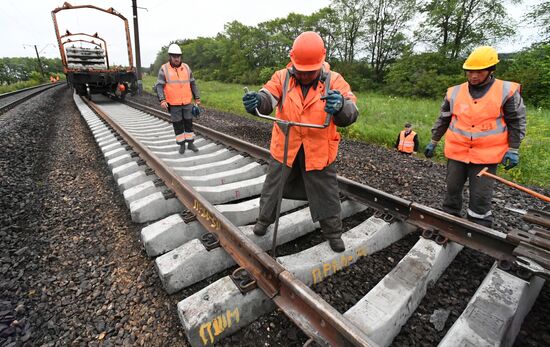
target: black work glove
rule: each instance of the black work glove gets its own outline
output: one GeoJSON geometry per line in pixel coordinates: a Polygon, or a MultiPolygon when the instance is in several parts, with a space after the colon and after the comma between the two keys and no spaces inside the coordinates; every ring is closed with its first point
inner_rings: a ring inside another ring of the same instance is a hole
{"type": "Polygon", "coordinates": [[[427,158],[431,158],[434,156],[435,152],[435,147],[438,145],[431,142],[426,146],[424,153],[426,157],[427,158]]]}
{"type": "Polygon", "coordinates": [[[245,108],[248,113],[254,113],[255,109],[259,108],[261,103],[260,95],[256,92],[248,92],[243,96],[242,101],[243,99],[243,104],[245,108]]]}
{"type": "Polygon", "coordinates": [[[321,97],[322,100],[326,100],[326,104],[324,109],[326,113],[332,114],[333,115],[337,113],[342,109],[344,102],[344,98],[338,90],[329,90],[326,95],[321,97]]]}
{"type": "Polygon", "coordinates": [[[518,165],[519,163],[519,153],[518,149],[509,148],[505,155],[504,156],[501,163],[503,165],[505,165],[505,170],[508,170],[518,165]]]}
{"type": "Polygon", "coordinates": [[[197,105],[193,105],[192,108],[191,112],[194,118],[195,117],[199,117],[199,116],[202,111],[202,109],[197,105]]]}

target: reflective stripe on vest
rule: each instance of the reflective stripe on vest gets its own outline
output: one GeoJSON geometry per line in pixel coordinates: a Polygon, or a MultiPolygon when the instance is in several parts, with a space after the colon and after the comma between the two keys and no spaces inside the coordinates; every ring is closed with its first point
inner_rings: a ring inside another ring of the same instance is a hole
{"type": "Polygon", "coordinates": [[[183,133],[176,135],[176,141],[179,145],[180,144],[186,141],[190,141],[194,140],[195,137],[194,132],[183,132],[183,133]]]}
{"type": "Polygon", "coordinates": [[[176,142],[179,144],[185,142],[186,136],[185,132],[180,134],[176,135],[176,142]]]}
{"type": "Polygon", "coordinates": [[[182,63],[180,67],[176,68],[171,67],[169,63],[165,63],[162,67],[165,76],[166,84],[164,85],[164,89],[166,100],[170,105],[186,105],[191,103],[192,99],[192,93],[190,85],[190,75],[188,66],[186,64],[182,63]],[[178,72],[178,69],[181,73],[181,76],[178,72]]]}
{"type": "Polygon", "coordinates": [[[447,96],[450,106],[450,110],[452,117],[446,136],[445,153],[446,157],[463,162],[481,164],[492,164],[500,162],[508,147],[507,136],[507,127],[503,117],[503,106],[507,99],[519,89],[519,84],[496,79],[483,97],[473,100],[469,93],[467,82],[460,85],[449,88],[447,96]]]}
{"type": "Polygon", "coordinates": [[[409,131],[411,132],[409,134],[405,136],[405,130],[402,130],[400,134],[400,139],[398,147],[398,150],[405,153],[412,153],[414,150],[414,138],[417,134],[413,131],[409,131]]]}

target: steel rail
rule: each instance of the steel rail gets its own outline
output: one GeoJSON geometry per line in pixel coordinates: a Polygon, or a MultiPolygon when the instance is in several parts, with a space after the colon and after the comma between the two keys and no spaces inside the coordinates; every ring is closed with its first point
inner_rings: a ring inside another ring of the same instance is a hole
{"type": "Polygon", "coordinates": [[[366,335],[350,321],[324,301],[321,297],[305,285],[247,237],[212,205],[183,180],[175,171],[166,165],[157,156],[93,103],[87,99],[81,98],[85,103],[120,135],[146,163],[188,209],[196,214],[197,220],[210,232],[214,233],[219,239],[220,244],[237,263],[248,271],[260,289],[298,326],[310,337],[320,344],[326,346],[377,346],[366,335]]]}
{"type": "MultiPolygon", "coordinates": [[[[52,86],[56,85],[56,83],[51,83],[45,83],[38,85],[17,90],[0,94],[0,99],[4,99],[3,98],[15,95],[28,91],[36,89],[43,87],[52,86]]],[[[59,82],[58,82],[57,83],[61,83],[59,82]]]]}
{"type": "Polygon", "coordinates": [[[0,106],[0,114],[1,114],[12,108],[17,105],[43,92],[61,84],[63,82],[57,82],[55,83],[49,83],[22,89],[2,94],[0,94],[0,100],[5,99],[5,98],[18,95],[28,91],[34,91],[24,96],[6,104],[7,105],[0,106]]]}
{"type": "MultiPolygon", "coordinates": [[[[543,266],[546,270],[550,270],[550,249],[538,238],[515,233],[505,234],[444,212],[421,204],[409,201],[348,179],[338,175],[340,192],[354,200],[358,201],[377,210],[391,215],[400,220],[413,225],[430,234],[438,236],[437,241],[441,242],[452,241],[473,249],[495,258],[504,267],[513,264],[532,270],[518,259],[522,256],[529,258],[543,266]]],[[[197,124],[193,124],[198,132],[205,136],[230,146],[239,151],[247,153],[256,158],[266,160],[270,159],[270,154],[268,150],[197,124]]],[[[159,110],[127,100],[124,102],[133,107],[140,109],[166,121],[170,122],[169,114],[159,110]]]]}
{"type": "MultiPolygon", "coordinates": [[[[270,157],[270,153],[268,150],[256,145],[238,139],[204,126],[200,124],[194,123],[193,126],[196,130],[204,136],[208,137],[215,141],[221,142],[228,146],[233,148],[238,151],[250,154],[254,158],[267,161],[270,157]]],[[[139,109],[167,122],[171,122],[169,113],[164,112],[157,109],[128,100],[122,100],[114,99],[133,107],[139,109]]]]}

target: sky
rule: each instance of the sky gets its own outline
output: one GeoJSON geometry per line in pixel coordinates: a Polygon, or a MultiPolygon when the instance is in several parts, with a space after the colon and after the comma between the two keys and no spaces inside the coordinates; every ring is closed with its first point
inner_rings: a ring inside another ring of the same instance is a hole
{"type": "MultiPolygon", "coordinates": [[[[225,24],[235,20],[250,26],[276,18],[286,17],[291,12],[308,15],[330,4],[329,0],[279,0],[275,1],[223,0],[178,1],[174,0],[137,0],[138,12],[142,67],[147,67],[153,62],[160,47],[174,40],[200,37],[211,37],[223,31],[225,24]]],[[[1,0],[0,5],[0,32],[3,38],[0,48],[0,57],[24,56],[35,57],[34,44],[42,56],[50,58],[59,57],[59,50],[57,45],[53,23],[50,12],[63,4],[62,0],[19,1],[15,0],[1,0]]],[[[125,50],[125,35],[122,22],[114,17],[92,10],[72,10],[58,12],[59,31],[98,33],[108,41],[108,49],[112,64],[127,64],[127,54],[125,50]]],[[[103,8],[112,7],[128,19],[130,27],[130,35],[133,43],[133,22],[131,0],[70,0],[71,5],[93,4],[103,8]]],[[[519,35],[497,45],[498,52],[511,52],[529,45],[536,40],[536,29],[519,26],[519,35]]],[[[524,0],[521,5],[509,5],[511,16],[518,21],[522,14],[543,0],[524,0]]]]}

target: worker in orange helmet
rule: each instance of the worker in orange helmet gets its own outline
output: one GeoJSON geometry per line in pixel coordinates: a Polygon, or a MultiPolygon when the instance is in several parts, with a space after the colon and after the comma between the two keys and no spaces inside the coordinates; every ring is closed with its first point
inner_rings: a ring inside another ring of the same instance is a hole
{"type": "Polygon", "coordinates": [[[491,208],[491,203],[493,192],[493,180],[486,177],[475,177],[486,166],[489,172],[495,174],[499,162],[504,165],[507,170],[519,164],[519,146],[525,135],[526,127],[526,110],[520,92],[520,84],[496,79],[493,74],[499,61],[497,52],[493,47],[483,46],[475,49],[468,57],[463,65],[468,82],[448,88],[441,108],[440,115],[432,130],[432,139],[424,151],[427,158],[433,157],[436,145],[445,133],[446,137],[444,151],[447,158],[447,190],[443,206],[444,211],[457,216],[461,216],[463,187],[469,179],[470,202],[467,211],[467,218],[473,222],[492,228],[493,218],[491,208]]]}
{"type": "Polygon", "coordinates": [[[155,88],[161,107],[170,113],[173,126],[176,138],[176,143],[180,146],[179,153],[184,155],[186,147],[194,152],[199,151],[198,147],[194,144],[193,117],[200,113],[200,98],[199,91],[191,70],[188,65],[182,62],[182,52],[180,47],[176,44],[171,44],[168,49],[169,61],[161,66],[155,88]]]}
{"type": "Polygon", "coordinates": [[[266,234],[268,226],[275,221],[279,186],[284,185],[283,197],[308,200],[313,222],[319,221],[324,237],[335,252],[343,252],[346,248],[341,236],[342,232],[341,209],[335,163],[340,139],[337,126],[343,127],[351,125],[357,118],[356,98],[349,85],[340,74],[330,70],[329,64],[325,62],[326,52],[322,38],[316,32],[304,32],[296,38],[290,52],[290,62],[285,69],[277,71],[259,92],[247,92],[243,98],[243,104],[247,112],[254,114],[256,109],[263,114],[270,114],[275,108],[277,118],[295,122],[321,124],[325,121],[326,113],[333,115],[329,126],[323,129],[292,127],[289,134],[287,166],[283,165],[285,135],[275,122],[273,126],[270,149],[271,156],[266,179],[261,194],[259,215],[253,230],[256,235],[261,236],[266,234]]]}

